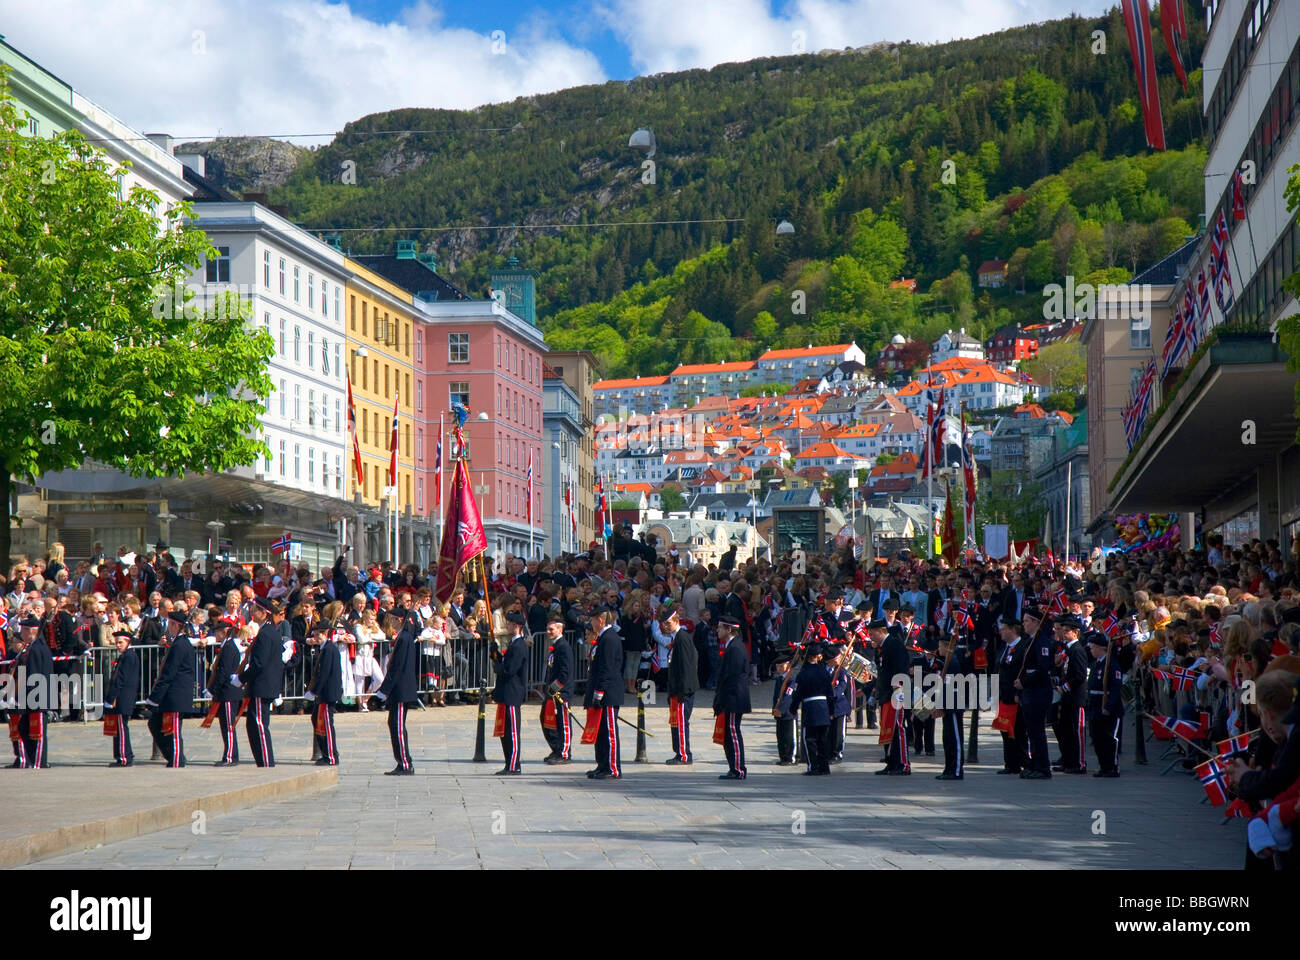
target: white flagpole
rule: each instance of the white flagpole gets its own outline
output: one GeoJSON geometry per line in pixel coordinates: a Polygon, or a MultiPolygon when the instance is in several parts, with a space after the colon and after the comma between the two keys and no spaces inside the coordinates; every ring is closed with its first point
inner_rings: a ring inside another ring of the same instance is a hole
{"type": "Polygon", "coordinates": [[[439,429],[436,471],[438,481],[437,485],[435,511],[435,540],[439,552],[441,547],[442,509],[442,488],[445,477],[444,460],[444,421],[443,414],[439,415],[439,429]]]}

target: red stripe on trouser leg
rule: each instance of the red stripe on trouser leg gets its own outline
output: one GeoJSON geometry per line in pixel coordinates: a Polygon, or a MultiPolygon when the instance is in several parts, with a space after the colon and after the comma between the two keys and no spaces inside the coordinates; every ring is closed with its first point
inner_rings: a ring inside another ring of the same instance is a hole
{"type": "Polygon", "coordinates": [[[615,775],[621,775],[618,762],[618,743],[617,720],[615,709],[611,707],[607,709],[607,729],[610,747],[609,765],[611,773],[615,775]]]}
{"type": "Polygon", "coordinates": [[[558,701],[557,720],[562,718],[563,724],[563,737],[561,755],[562,759],[569,759],[571,734],[568,707],[563,701],[558,701]]]}
{"type": "Polygon", "coordinates": [[[180,734],[180,717],[179,713],[172,713],[172,719],[173,733],[172,738],[173,742],[172,747],[173,758],[172,763],[173,767],[179,766],[181,753],[180,734]]]}
{"type": "Polygon", "coordinates": [[[519,732],[518,729],[518,706],[512,706],[508,708],[510,717],[512,740],[512,750],[510,762],[510,770],[518,769],[519,732]]]}
{"type": "Polygon", "coordinates": [[[1084,708],[1078,708],[1078,730],[1077,735],[1079,750],[1078,765],[1079,769],[1086,769],[1085,742],[1085,712],[1084,708]]]}

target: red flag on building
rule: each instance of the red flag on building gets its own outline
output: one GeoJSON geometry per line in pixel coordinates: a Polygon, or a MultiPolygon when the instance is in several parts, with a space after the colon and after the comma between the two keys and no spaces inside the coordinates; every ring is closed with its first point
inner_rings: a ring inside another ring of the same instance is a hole
{"type": "Polygon", "coordinates": [[[396,487],[397,483],[398,437],[398,404],[399,400],[397,391],[395,389],[395,401],[391,427],[390,444],[389,486],[396,487]]]}
{"type": "Polygon", "coordinates": [[[1154,149],[1165,150],[1165,142],[1151,37],[1147,0],[1122,0],[1123,13],[1135,70],[1139,97],[1143,114],[1145,134],[1148,145],[1154,149]]]}
{"type": "Polygon", "coordinates": [[[1232,215],[1235,220],[1244,220],[1246,216],[1244,197],[1242,186],[1243,182],[1241,173],[1238,168],[1233,174],[1231,202],[1232,204],[1232,215]]]}
{"type": "Polygon", "coordinates": [[[527,470],[527,495],[528,499],[526,513],[526,521],[531,527],[533,520],[533,453],[531,447],[529,450],[527,470]]]}
{"type": "Polygon", "coordinates": [[[977,490],[977,470],[968,426],[966,420],[966,413],[963,408],[961,418],[961,433],[964,488],[964,512],[965,540],[972,545],[976,543],[975,526],[975,513],[977,490]]]}
{"type": "Polygon", "coordinates": [[[473,495],[464,461],[458,460],[455,464],[448,507],[439,554],[435,595],[439,602],[449,602],[461,569],[472,559],[485,551],[487,547],[486,537],[478,507],[473,495]]]}
{"type": "Polygon", "coordinates": [[[1181,83],[1184,92],[1188,92],[1188,82],[1180,51],[1179,41],[1186,41],[1188,32],[1183,4],[1183,0],[1160,0],[1160,15],[1162,31],[1175,74],[1181,83]]]}
{"type": "Polygon", "coordinates": [[[355,404],[349,375],[347,379],[348,428],[352,438],[354,466],[357,485],[363,484],[363,469],[358,437],[357,437],[355,404]]]}
{"type": "Polygon", "coordinates": [[[440,511],[442,503],[443,459],[443,425],[440,417],[439,433],[436,450],[436,459],[434,477],[435,499],[436,509],[440,511]]]}

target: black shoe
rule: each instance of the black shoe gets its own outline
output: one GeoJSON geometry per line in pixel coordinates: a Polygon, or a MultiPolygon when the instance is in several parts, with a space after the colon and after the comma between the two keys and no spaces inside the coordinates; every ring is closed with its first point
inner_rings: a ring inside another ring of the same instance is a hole
{"type": "Polygon", "coordinates": [[[1006,775],[1019,774],[1022,772],[1018,769],[1013,770],[1011,769],[1004,769],[1006,768],[995,771],[1000,775],[1006,775]]]}
{"type": "Polygon", "coordinates": [[[559,756],[553,751],[549,754],[543,758],[543,762],[548,763],[552,762],[559,756]]]}
{"type": "Polygon", "coordinates": [[[795,761],[791,760],[779,760],[776,765],[779,766],[788,766],[795,765],[795,761]]]}
{"type": "Polygon", "coordinates": [[[331,766],[336,765],[324,757],[322,757],[315,760],[314,763],[315,765],[324,766],[331,766]]]}
{"type": "Polygon", "coordinates": [[[888,775],[900,776],[901,775],[910,775],[910,769],[888,769],[884,772],[888,775]]]}
{"type": "Polygon", "coordinates": [[[1098,771],[1093,774],[1094,777],[1103,778],[1118,778],[1120,774],[1117,770],[1115,771],[1098,771]]]}
{"type": "Polygon", "coordinates": [[[385,772],[385,775],[396,775],[400,776],[405,775],[413,775],[413,768],[405,768],[398,766],[391,770],[385,772]]]}
{"type": "Polygon", "coordinates": [[[134,764],[130,762],[124,762],[112,761],[107,764],[108,767],[113,768],[117,768],[129,766],[134,764]]]}
{"type": "Polygon", "coordinates": [[[598,771],[587,774],[590,778],[595,780],[618,779],[615,775],[607,771],[598,771]]]}
{"type": "Polygon", "coordinates": [[[594,769],[586,772],[586,776],[590,779],[594,779],[597,773],[603,772],[598,769],[594,769]]]}
{"type": "Polygon", "coordinates": [[[961,775],[946,773],[936,776],[936,780],[961,780],[965,778],[961,775]]]}
{"type": "Polygon", "coordinates": [[[1021,779],[1032,780],[1046,780],[1051,779],[1051,773],[1036,770],[1021,772],[1021,779]]]}
{"type": "Polygon", "coordinates": [[[569,758],[558,757],[553,761],[551,761],[552,765],[570,765],[573,761],[569,758]]]}
{"type": "Polygon", "coordinates": [[[927,750],[924,755],[927,757],[933,757],[936,755],[934,750],[927,750]]]}
{"type": "Polygon", "coordinates": [[[9,763],[8,768],[13,769],[23,769],[22,764],[17,759],[10,764],[9,763]]]}
{"type": "Polygon", "coordinates": [[[1088,772],[1086,767],[1080,767],[1076,768],[1072,768],[1064,769],[1062,772],[1075,775],[1084,775],[1088,772]]]}
{"type": "Polygon", "coordinates": [[[222,767],[239,765],[240,761],[239,760],[227,761],[218,761],[213,764],[213,766],[218,767],[222,767]]]}
{"type": "Polygon", "coordinates": [[[816,771],[809,770],[805,770],[802,775],[817,775],[816,771]]]}
{"type": "Polygon", "coordinates": [[[693,765],[693,761],[682,760],[676,756],[665,761],[665,765],[693,765]]]}
{"type": "Polygon", "coordinates": [[[876,771],[875,772],[876,775],[887,775],[892,772],[890,768],[886,767],[876,771]]]}
{"type": "Polygon", "coordinates": [[[832,758],[827,762],[831,765],[838,764],[842,762],[842,758],[834,757],[836,758],[832,758]]]}
{"type": "Polygon", "coordinates": [[[1054,764],[1050,767],[1052,772],[1064,772],[1064,767],[1059,764],[1054,764]]]}
{"type": "Polygon", "coordinates": [[[502,775],[517,775],[521,774],[521,770],[517,769],[504,768],[495,772],[495,775],[501,776],[502,775]]]}

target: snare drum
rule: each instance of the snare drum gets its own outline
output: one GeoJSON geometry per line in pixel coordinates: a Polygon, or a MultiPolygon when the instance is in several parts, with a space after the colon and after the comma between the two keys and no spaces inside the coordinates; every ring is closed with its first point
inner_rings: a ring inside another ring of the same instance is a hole
{"type": "Polygon", "coordinates": [[[853,652],[845,666],[846,671],[858,682],[865,684],[873,682],[875,678],[875,668],[865,657],[853,652]]]}

